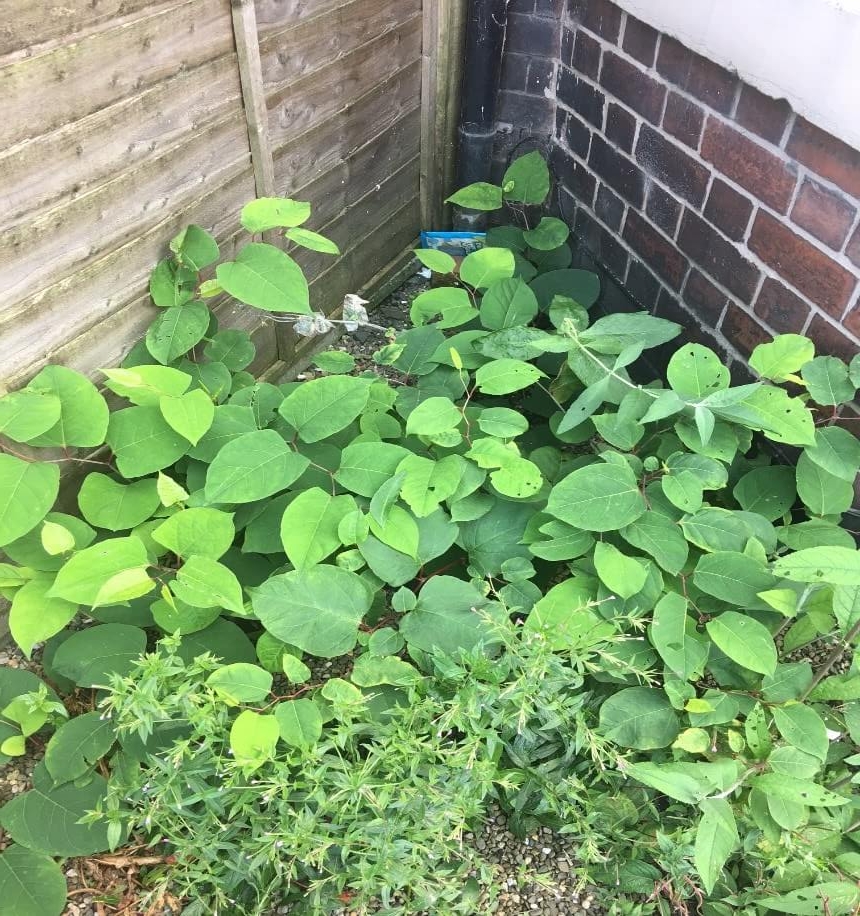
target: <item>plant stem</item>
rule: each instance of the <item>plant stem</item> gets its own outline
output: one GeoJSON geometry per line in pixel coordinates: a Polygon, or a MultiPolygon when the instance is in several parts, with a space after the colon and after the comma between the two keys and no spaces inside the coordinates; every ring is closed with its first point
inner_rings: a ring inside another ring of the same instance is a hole
{"type": "Polygon", "coordinates": [[[846,649],[851,643],[860,633],[860,619],[850,629],[846,634],[844,638],[831,652],[820,669],[816,673],[810,685],[799,698],[801,702],[805,701],[810,694],[827,675],[832,668],[842,657],[846,649]]]}

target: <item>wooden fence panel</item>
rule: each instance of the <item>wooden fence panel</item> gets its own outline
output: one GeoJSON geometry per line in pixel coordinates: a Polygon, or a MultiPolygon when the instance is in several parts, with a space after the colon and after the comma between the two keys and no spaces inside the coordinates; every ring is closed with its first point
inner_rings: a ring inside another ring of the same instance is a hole
{"type": "MultiPolygon", "coordinates": [[[[429,0],[19,0],[0,1],[0,386],[20,386],[47,362],[62,362],[89,373],[118,362],[156,314],[147,297],[148,276],[174,234],[191,221],[213,231],[226,254],[247,237],[237,230],[239,209],[257,193],[285,194],[309,200],[314,208],[313,227],[336,238],[344,253],[338,260],[297,253],[310,276],[314,306],[331,312],[346,292],[359,290],[418,235],[419,195],[422,142],[422,60],[428,56],[424,23],[429,0]]],[[[289,339],[253,309],[219,305],[221,323],[248,328],[256,337],[260,368],[289,357],[289,339]]]]}

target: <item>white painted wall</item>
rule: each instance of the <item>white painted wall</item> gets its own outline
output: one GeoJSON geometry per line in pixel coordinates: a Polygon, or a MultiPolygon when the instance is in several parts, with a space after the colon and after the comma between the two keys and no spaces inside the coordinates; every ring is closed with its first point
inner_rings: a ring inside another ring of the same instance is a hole
{"type": "Polygon", "coordinates": [[[860,150],[860,0],[615,0],[622,8],[706,57],[739,74],[741,78],[769,96],[787,99],[797,113],[860,150]]]}

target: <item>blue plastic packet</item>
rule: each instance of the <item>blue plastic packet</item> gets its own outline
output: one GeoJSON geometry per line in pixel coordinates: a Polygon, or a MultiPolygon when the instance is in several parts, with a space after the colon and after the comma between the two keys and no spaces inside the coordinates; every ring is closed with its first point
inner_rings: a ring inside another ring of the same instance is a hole
{"type": "Polygon", "coordinates": [[[482,232],[450,231],[421,231],[421,248],[438,250],[455,257],[463,257],[483,247],[486,239],[486,233],[482,232]]]}

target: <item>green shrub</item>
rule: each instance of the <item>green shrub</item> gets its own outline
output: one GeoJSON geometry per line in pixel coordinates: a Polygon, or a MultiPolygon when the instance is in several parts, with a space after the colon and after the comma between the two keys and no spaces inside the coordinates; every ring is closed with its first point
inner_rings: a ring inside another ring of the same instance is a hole
{"type": "MultiPolygon", "coordinates": [[[[644,312],[589,318],[600,288],[594,274],[572,268],[565,224],[545,216],[534,226],[491,229],[487,247],[464,258],[452,285],[423,292],[412,304],[413,324],[374,356],[395,381],[322,357],[323,377],[274,386],[248,374],[254,347],[244,333],[220,329],[202,299],[223,292],[254,308],[310,316],[306,282],[289,254],[252,242],[205,281],[199,273],[218,261],[217,245],[202,229],[188,227],[152,275],[152,298],[163,311],[121,369],[105,370],[105,387],[130,405],[112,409],[92,383],[67,368],[47,367],[24,389],[0,399],[0,431],[13,442],[0,457],[0,541],[11,562],[0,567],[13,636],[27,654],[43,640],[45,674],[59,689],[112,687],[105,717],[94,711],[59,726],[32,789],[4,807],[0,820],[34,870],[51,868],[45,857],[84,854],[120,844],[129,825],[152,829],[182,855],[172,877],[183,890],[202,885],[209,900],[240,899],[250,913],[276,895],[302,888],[311,911],[345,891],[360,903],[413,888],[414,902],[437,913],[470,911],[453,888],[474,864],[461,856],[455,840],[491,792],[503,799],[523,828],[536,818],[579,836],[589,873],[621,893],[643,894],[657,911],[851,913],[857,905],[860,673],[852,655],[860,624],[860,555],[839,517],[851,506],[860,443],[834,421],[860,385],[860,356],[847,365],[798,335],[783,335],[752,353],[759,382],[735,386],[716,352],[692,343],[676,348],[663,380],[642,384],[642,353],[674,340],[681,328],[644,312]],[[72,449],[88,449],[75,514],[54,511],[60,464],[81,462],[72,449]],[[375,817],[389,804],[402,857],[379,858],[375,817]],[[316,659],[351,658],[349,679],[313,681],[316,659]],[[290,833],[290,858],[272,855],[265,836],[299,820],[308,828],[290,833]],[[214,774],[223,772],[233,805],[219,813],[214,774]],[[152,637],[174,633],[163,651],[136,662],[152,637]],[[773,463],[772,444],[798,455],[793,467],[773,463]],[[110,788],[92,767],[106,757],[114,771],[110,788]],[[210,855],[226,822],[230,855],[210,855]],[[158,787],[159,804],[144,800],[145,780],[158,787]],[[95,619],[93,627],[70,627],[80,613],[95,619]],[[274,673],[291,683],[287,693],[273,687],[274,673]],[[51,449],[44,460],[32,460],[30,447],[51,449]],[[346,832],[356,858],[342,860],[346,832]],[[430,812],[411,806],[421,791],[430,812]]],[[[6,671],[1,681],[3,753],[21,754],[26,737],[58,715],[54,697],[6,671]]],[[[549,177],[541,157],[533,153],[514,162],[501,187],[464,188],[455,201],[487,209],[508,203],[524,217],[548,195],[549,177]]],[[[246,206],[241,221],[251,233],[281,227],[292,241],[325,250],[326,241],[299,228],[310,208],[294,201],[264,200],[246,206]]],[[[418,256],[437,272],[453,272],[453,259],[424,251],[418,256]]]]}

